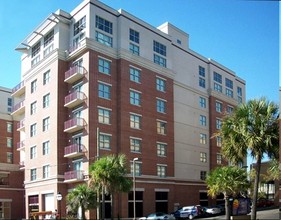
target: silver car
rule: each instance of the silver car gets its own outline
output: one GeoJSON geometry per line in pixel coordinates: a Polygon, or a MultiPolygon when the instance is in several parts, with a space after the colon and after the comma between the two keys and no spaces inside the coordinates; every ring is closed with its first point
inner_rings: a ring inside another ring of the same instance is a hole
{"type": "Polygon", "coordinates": [[[158,213],[154,213],[147,215],[149,216],[139,218],[139,220],[175,220],[175,217],[171,215],[161,212],[156,212],[158,213]]]}

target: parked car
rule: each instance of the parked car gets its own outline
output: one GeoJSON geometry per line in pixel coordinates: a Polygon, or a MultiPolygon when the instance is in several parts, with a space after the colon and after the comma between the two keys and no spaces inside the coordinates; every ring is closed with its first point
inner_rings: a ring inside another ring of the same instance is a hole
{"type": "Polygon", "coordinates": [[[221,209],[217,207],[213,206],[211,207],[204,207],[204,211],[206,215],[217,215],[221,213],[221,209]]]}
{"type": "Polygon", "coordinates": [[[175,217],[171,215],[161,212],[157,212],[155,213],[149,214],[148,216],[139,218],[139,220],[175,220],[175,217]]]}
{"type": "Polygon", "coordinates": [[[187,206],[183,207],[172,213],[170,214],[172,215],[177,219],[184,219],[189,218],[187,219],[192,219],[197,216],[199,215],[199,209],[195,206],[187,206]]]}
{"type": "Polygon", "coordinates": [[[226,204],[222,204],[214,206],[218,208],[221,210],[221,214],[224,214],[226,212],[225,205],[226,204]]]}

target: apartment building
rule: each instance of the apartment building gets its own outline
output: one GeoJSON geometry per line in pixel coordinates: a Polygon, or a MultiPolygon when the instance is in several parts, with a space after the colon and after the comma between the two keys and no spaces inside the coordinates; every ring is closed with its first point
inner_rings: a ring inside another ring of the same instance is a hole
{"type": "Polygon", "coordinates": [[[24,216],[24,203],[22,202],[24,199],[24,189],[23,184],[24,176],[24,172],[20,170],[20,166],[19,153],[17,150],[17,144],[19,141],[19,133],[17,130],[17,121],[15,121],[11,115],[13,103],[13,99],[11,96],[12,90],[4,87],[0,87],[0,152],[0,219],[14,219],[19,218],[24,216]]]}
{"type": "MultiPolygon", "coordinates": [[[[16,49],[22,53],[21,81],[12,94],[15,100],[15,107],[12,115],[20,121],[24,121],[24,129],[20,129],[20,138],[25,144],[19,149],[21,158],[25,165],[25,190],[26,216],[34,210],[41,211],[50,211],[61,208],[62,216],[66,216],[65,199],[68,192],[78,184],[87,182],[89,177],[88,168],[99,157],[110,154],[125,153],[131,165],[131,175],[134,160],[136,179],[136,213],[137,217],[157,211],[170,212],[182,205],[208,204],[210,200],[207,196],[204,180],[209,170],[221,164],[225,163],[220,154],[220,139],[210,139],[215,131],[220,128],[221,119],[226,111],[231,112],[234,107],[245,100],[245,81],[224,66],[189,49],[189,35],[168,22],[156,28],[122,9],[116,10],[96,0],[85,0],[70,13],[60,10],[52,13],[22,41],[16,49]],[[59,192],[63,197],[59,203],[56,198],[59,192]]],[[[133,217],[133,197],[131,193],[116,196],[114,215],[122,217],[133,217]]],[[[110,202],[109,197],[106,204],[106,214],[110,215],[110,202]]],[[[88,217],[95,218],[94,212],[88,217]]]]}

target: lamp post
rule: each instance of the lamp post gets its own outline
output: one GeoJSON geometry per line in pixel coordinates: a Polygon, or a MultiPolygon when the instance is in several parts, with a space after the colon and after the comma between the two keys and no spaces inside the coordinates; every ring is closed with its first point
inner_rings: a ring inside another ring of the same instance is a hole
{"type": "Polygon", "coordinates": [[[62,196],[60,192],[58,192],[57,195],[57,200],[59,204],[59,219],[61,220],[61,204],[62,196]]]}
{"type": "Polygon", "coordinates": [[[135,194],[136,190],[135,175],[135,162],[139,160],[139,158],[134,158],[133,161],[133,213],[134,211],[133,215],[133,219],[135,220],[136,218],[136,203],[135,194]]]}

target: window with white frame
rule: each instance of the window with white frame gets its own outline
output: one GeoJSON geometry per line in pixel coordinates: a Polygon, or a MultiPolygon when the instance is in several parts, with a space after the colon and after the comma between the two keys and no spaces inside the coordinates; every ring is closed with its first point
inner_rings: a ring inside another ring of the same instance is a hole
{"type": "Polygon", "coordinates": [[[167,175],[167,165],[157,164],[157,176],[160,177],[166,177],[167,175]]]}
{"type": "Polygon", "coordinates": [[[138,55],[138,57],[140,53],[140,49],[139,46],[132,43],[129,43],[129,51],[133,53],[132,54],[138,55]]]}
{"type": "Polygon", "coordinates": [[[34,125],[33,123],[30,127],[30,137],[32,137],[36,135],[37,126],[35,122],[34,125]]]}
{"type": "Polygon", "coordinates": [[[49,83],[50,79],[50,70],[46,71],[43,75],[43,85],[47,85],[45,84],[49,83]]]}
{"type": "Polygon", "coordinates": [[[234,108],[234,107],[228,105],[226,109],[227,113],[231,114],[233,112],[234,108]]]}
{"type": "Polygon", "coordinates": [[[105,59],[101,58],[99,58],[98,63],[98,69],[100,73],[103,73],[108,75],[112,74],[110,72],[110,68],[111,62],[105,59]]]}
{"type": "Polygon", "coordinates": [[[35,80],[31,82],[31,93],[34,93],[37,89],[37,80],[35,80]]]}
{"type": "Polygon", "coordinates": [[[9,122],[7,122],[7,131],[8,133],[12,133],[13,129],[13,124],[9,122]]]}
{"type": "Polygon", "coordinates": [[[217,163],[218,164],[220,164],[218,165],[222,164],[222,155],[218,153],[217,154],[217,159],[216,157],[217,163]]]}
{"type": "Polygon", "coordinates": [[[99,107],[98,110],[98,119],[99,123],[106,124],[110,124],[111,122],[111,110],[99,107]]]}
{"type": "Polygon", "coordinates": [[[156,81],[156,88],[158,91],[165,92],[166,90],[166,80],[161,78],[158,78],[157,76],[156,81]]]}
{"type": "Polygon", "coordinates": [[[98,96],[101,98],[107,99],[111,99],[111,87],[110,85],[99,82],[98,85],[98,96]]]}
{"type": "Polygon", "coordinates": [[[36,146],[32,146],[30,149],[30,159],[32,159],[36,158],[37,154],[37,147],[36,146]]]}
{"type": "Polygon", "coordinates": [[[42,127],[43,132],[48,131],[49,130],[50,122],[50,117],[47,117],[43,119],[43,129],[42,127]]]}
{"type": "Polygon", "coordinates": [[[32,58],[36,56],[36,55],[40,53],[41,44],[40,40],[39,42],[35,44],[32,48],[32,58]]]}
{"type": "Polygon", "coordinates": [[[7,101],[7,107],[8,105],[7,110],[8,112],[12,112],[12,108],[13,102],[12,98],[8,98],[7,101]]]}
{"type": "Polygon", "coordinates": [[[226,95],[233,98],[233,81],[227,78],[225,78],[226,93],[226,95]]]}
{"type": "Polygon", "coordinates": [[[86,16],[83,17],[74,24],[73,29],[74,36],[75,36],[83,31],[86,27],[86,16]]]}
{"type": "Polygon", "coordinates": [[[207,140],[207,135],[203,133],[200,133],[200,144],[206,144],[207,140]]]}
{"type": "Polygon", "coordinates": [[[136,129],[141,129],[141,116],[136,114],[131,113],[130,116],[130,127],[136,129]]]}
{"type": "Polygon", "coordinates": [[[96,41],[107,46],[112,47],[113,47],[113,41],[112,37],[110,37],[100,32],[96,31],[96,41]]]}
{"type": "Polygon", "coordinates": [[[242,88],[238,86],[237,89],[237,95],[238,103],[241,104],[242,102],[242,88]]]}
{"type": "Polygon", "coordinates": [[[141,140],[140,138],[130,137],[130,151],[133,152],[139,152],[137,153],[141,152],[141,140]]]}
{"type": "Polygon", "coordinates": [[[167,145],[168,144],[164,143],[157,142],[157,156],[164,157],[168,156],[167,155],[167,145]]]}
{"type": "Polygon", "coordinates": [[[45,108],[49,107],[50,99],[50,93],[49,93],[43,96],[43,108],[45,108]]]}
{"type": "Polygon", "coordinates": [[[200,179],[205,181],[207,176],[207,172],[205,171],[200,171],[200,179]]]}
{"type": "Polygon", "coordinates": [[[30,180],[32,181],[36,180],[37,176],[37,172],[36,168],[34,168],[30,170],[30,180]]]}
{"type": "Polygon", "coordinates": [[[54,30],[51,30],[49,33],[44,36],[44,47],[46,47],[51,44],[54,40],[54,30]]]}
{"type": "Polygon", "coordinates": [[[130,104],[140,106],[141,104],[141,93],[137,91],[133,90],[130,90],[130,104]]]}
{"type": "Polygon", "coordinates": [[[48,155],[50,152],[50,141],[45,141],[44,143],[43,141],[42,148],[43,152],[41,153],[44,155],[48,155]]]}
{"type": "Polygon", "coordinates": [[[50,176],[50,165],[44,165],[43,168],[43,179],[49,178],[50,176]]]}
{"type": "Polygon", "coordinates": [[[111,149],[111,140],[112,136],[110,134],[100,133],[99,138],[99,148],[102,149],[111,149]]]}
{"type": "Polygon", "coordinates": [[[100,29],[101,30],[110,34],[112,34],[113,30],[113,27],[112,22],[108,21],[105,19],[97,15],[96,16],[96,28],[100,29]]]}
{"type": "Polygon", "coordinates": [[[155,63],[163,67],[166,67],[166,59],[156,54],[154,54],[154,63],[155,63]]]}
{"type": "Polygon", "coordinates": [[[167,133],[167,122],[159,120],[156,121],[157,125],[157,133],[159,134],[166,135],[167,133]]]}
{"type": "Polygon", "coordinates": [[[205,88],[206,87],[205,82],[205,68],[201,66],[199,66],[199,86],[203,88],[205,88]]]}
{"type": "Polygon", "coordinates": [[[141,162],[136,161],[135,164],[132,160],[130,163],[131,171],[131,175],[133,175],[133,171],[135,171],[135,176],[141,176],[142,172],[142,166],[141,162]],[[136,165],[135,166],[135,167],[132,166],[136,165]]]}
{"type": "Polygon", "coordinates": [[[206,108],[206,98],[202,97],[199,97],[199,106],[202,108],[206,108]]]}
{"type": "Polygon", "coordinates": [[[156,106],[157,112],[162,113],[166,113],[166,100],[159,99],[157,98],[156,102],[156,106]]]}
{"type": "Polygon", "coordinates": [[[207,153],[203,152],[200,152],[200,162],[206,163],[207,161],[207,153]]]}
{"type": "Polygon", "coordinates": [[[13,139],[11,137],[7,137],[7,146],[8,148],[12,148],[13,146],[13,139]]]}
{"type": "Polygon", "coordinates": [[[13,153],[11,152],[7,152],[7,163],[13,163],[13,153]]]}
{"type": "Polygon", "coordinates": [[[154,63],[155,63],[161,66],[166,67],[166,58],[163,57],[166,57],[166,47],[163,43],[162,45],[161,43],[154,40],[153,43],[153,51],[157,53],[158,54],[154,54],[154,63]]]}
{"type": "Polygon", "coordinates": [[[131,29],[129,31],[129,37],[130,41],[132,41],[138,44],[139,44],[140,36],[138,31],[131,29]]]}
{"type": "Polygon", "coordinates": [[[141,79],[140,80],[141,74],[140,70],[136,69],[137,68],[130,67],[130,80],[135,82],[140,83],[141,79]]]}
{"type": "Polygon", "coordinates": [[[217,112],[222,113],[222,109],[223,107],[221,102],[216,101],[215,103],[216,111],[217,112]]]}
{"type": "Polygon", "coordinates": [[[216,129],[219,129],[217,130],[221,129],[222,124],[222,120],[218,118],[216,120],[216,129]]]}
{"type": "Polygon", "coordinates": [[[32,103],[31,102],[30,109],[30,114],[32,115],[36,113],[37,106],[37,102],[36,101],[32,103]]]}
{"type": "Polygon", "coordinates": [[[199,117],[199,122],[201,126],[207,126],[207,121],[206,116],[202,115],[201,115],[199,117]]]}
{"type": "Polygon", "coordinates": [[[214,83],[214,90],[219,92],[222,93],[222,84],[221,86],[222,82],[222,75],[216,72],[212,73],[215,75],[213,75],[214,83]]]}
{"type": "Polygon", "coordinates": [[[221,136],[216,136],[216,144],[219,148],[220,147],[222,146],[222,140],[221,136]]]}

